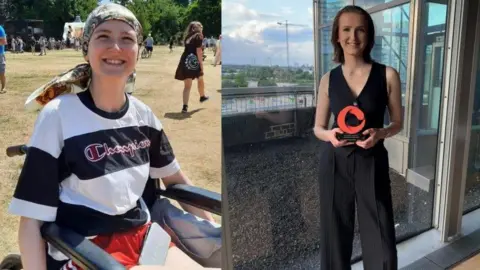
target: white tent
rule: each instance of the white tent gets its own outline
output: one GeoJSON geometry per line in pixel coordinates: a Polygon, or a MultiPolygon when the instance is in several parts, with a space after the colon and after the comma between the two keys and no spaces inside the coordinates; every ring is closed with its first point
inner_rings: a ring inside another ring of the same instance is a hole
{"type": "Polygon", "coordinates": [[[74,22],[65,23],[64,27],[64,31],[62,36],[63,40],[66,40],[67,38],[68,33],[69,29],[69,26],[71,26],[73,30],[73,33],[72,33],[74,37],[81,37],[83,33],[83,30],[85,23],[81,21],[80,17],[78,16],[77,15],[74,22]]]}

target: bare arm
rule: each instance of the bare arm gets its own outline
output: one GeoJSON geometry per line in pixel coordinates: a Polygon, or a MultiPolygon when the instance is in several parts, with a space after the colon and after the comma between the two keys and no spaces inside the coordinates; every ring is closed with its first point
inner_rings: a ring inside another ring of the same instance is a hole
{"type": "Polygon", "coordinates": [[[330,141],[327,133],[328,123],[330,116],[330,105],[328,93],[329,80],[330,72],[329,72],[322,76],[319,86],[318,94],[317,99],[316,113],[314,131],[315,136],[319,139],[323,141],[330,141]]]}
{"type": "Polygon", "coordinates": [[[388,94],[388,107],[390,119],[390,124],[381,131],[382,138],[386,138],[391,137],[397,134],[402,130],[403,126],[403,122],[401,92],[401,84],[399,75],[397,71],[391,67],[387,67],[386,71],[388,94]]]}
{"type": "Polygon", "coordinates": [[[8,43],[6,38],[0,38],[0,45],[7,45],[8,43]]]}
{"type": "MultiPolygon", "coordinates": [[[[173,184],[184,184],[194,186],[193,182],[180,170],[178,172],[170,176],[162,178],[162,179],[164,183],[167,187],[173,184]]],[[[215,222],[211,213],[189,205],[188,204],[180,203],[181,207],[186,211],[194,215],[199,217],[210,221],[215,222]]]]}
{"type": "Polygon", "coordinates": [[[40,228],[43,222],[34,219],[23,217],[20,218],[19,235],[19,244],[23,269],[28,270],[46,270],[46,258],[45,243],[41,236],[40,228]]]}
{"type": "Polygon", "coordinates": [[[197,47],[196,52],[200,67],[202,71],[204,71],[203,66],[203,51],[202,47],[197,47]]]}

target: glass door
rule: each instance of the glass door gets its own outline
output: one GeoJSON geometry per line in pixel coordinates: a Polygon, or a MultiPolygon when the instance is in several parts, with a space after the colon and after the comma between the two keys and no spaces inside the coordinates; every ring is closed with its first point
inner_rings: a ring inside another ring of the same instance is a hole
{"type": "MultiPolygon", "coordinates": [[[[480,208],[480,20],[477,19],[476,31],[471,31],[477,34],[467,35],[467,39],[471,38],[475,39],[472,75],[473,79],[471,85],[474,99],[473,102],[473,109],[471,113],[471,121],[470,142],[468,146],[468,154],[465,190],[463,206],[464,214],[480,208]]],[[[478,19],[480,16],[480,4],[477,15],[478,19]]]]}
{"type": "Polygon", "coordinates": [[[417,231],[426,230],[433,227],[434,196],[436,179],[435,174],[437,167],[437,152],[439,144],[439,134],[441,105],[444,82],[443,74],[444,70],[444,61],[446,34],[447,27],[448,1],[428,0],[422,0],[420,8],[419,33],[418,37],[417,52],[414,59],[415,67],[412,101],[412,110],[407,174],[406,178],[408,185],[408,198],[415,198],[408,200],[407,217],[405,223],[417,231]]]}

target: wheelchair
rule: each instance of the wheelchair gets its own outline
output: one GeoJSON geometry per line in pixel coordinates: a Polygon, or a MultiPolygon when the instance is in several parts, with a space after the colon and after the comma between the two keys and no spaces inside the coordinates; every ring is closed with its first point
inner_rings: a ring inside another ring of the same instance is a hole
{"type": "Polygon", "coordinates": [[[144,59],[150,58],[152,56],[152,52],[149,52],[145,46],[143,46],[143,49],[141,53],[141,58],[144,59]]]}
{"type": "MultiPolygon", "coordinates": [[[[44,240],[77,264],[83,269],[94,270],[126,270],[126,268],[118,262],[104,250],[100,248],[84,237],[71,230],[57,226],[55,223],[44,223],[41,228],[41,233],[44,240]]],[[[204,210],[217,215],[221,216],[221,199],[220,194],[197,187],[180,184],[174,184],[163,189],[157,185],[158,181],[149,181],[142,197],[146,204],[150,209],[157,198],[162,197],[172,199],[204,210]]],[[[0,270],[18,270],[23,269],[20,254],[8,254],[0,263],[0,270]]],[[[187,255],[201,265],[205,267],[205,259],[197,257],[185,247],[177,237],[171,237],[174,244],[187,255]]],[[[9,146],[6,151],[7,156],[11,157],[23,155],[27,153],[28,149],[26,145],[9,146]]],[[[220,256],[220,249],[215,256],[220,256]]]]}

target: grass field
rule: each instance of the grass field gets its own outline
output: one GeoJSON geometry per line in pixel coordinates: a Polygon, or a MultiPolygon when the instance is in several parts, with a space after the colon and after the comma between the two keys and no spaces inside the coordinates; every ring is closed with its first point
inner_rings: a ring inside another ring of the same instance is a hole
{"type": "MultiPolygon", "coordinates": [[[[196,185],[218,192],[221,188],[220,163],[220,145],[221,139],[220,120],[220,101],[221,73],[220,66],[212,67],[213,53],[207,52],[207,58],[204,62],[206,91],[212,100],[199,104],[199,97],[195,81],[192,88],[189,108],[191,112],[187,114],[181,114],[183,82],[174,80],[174,74],[182,49],[176,47],[174,53],[169,53],[168,47],[155,47],[152,59],[140,59],[137,67],[136,96],[150,106],[162,122],[177,157],[183,169],[196,185]]],[[[24,109],[24,103],[29,94],[38,87],[47,82],[59,73],[71,68],[84,61],[80,53],[69,49],[61,51],[49,51],[47,56],[40,56],[29,53],[19,54],[7,54],[7,93],[0,95],[0,180],[1,207],[0,214],[0,259],[8,253],[17,251],[17,240],[18,217],[12,216],[6,212],[24,159],[23,157],[9,158],[5,155],[4,149],[11,145],[27,143],[36,117],[36,113],[27,113],[24,109]]]]}

